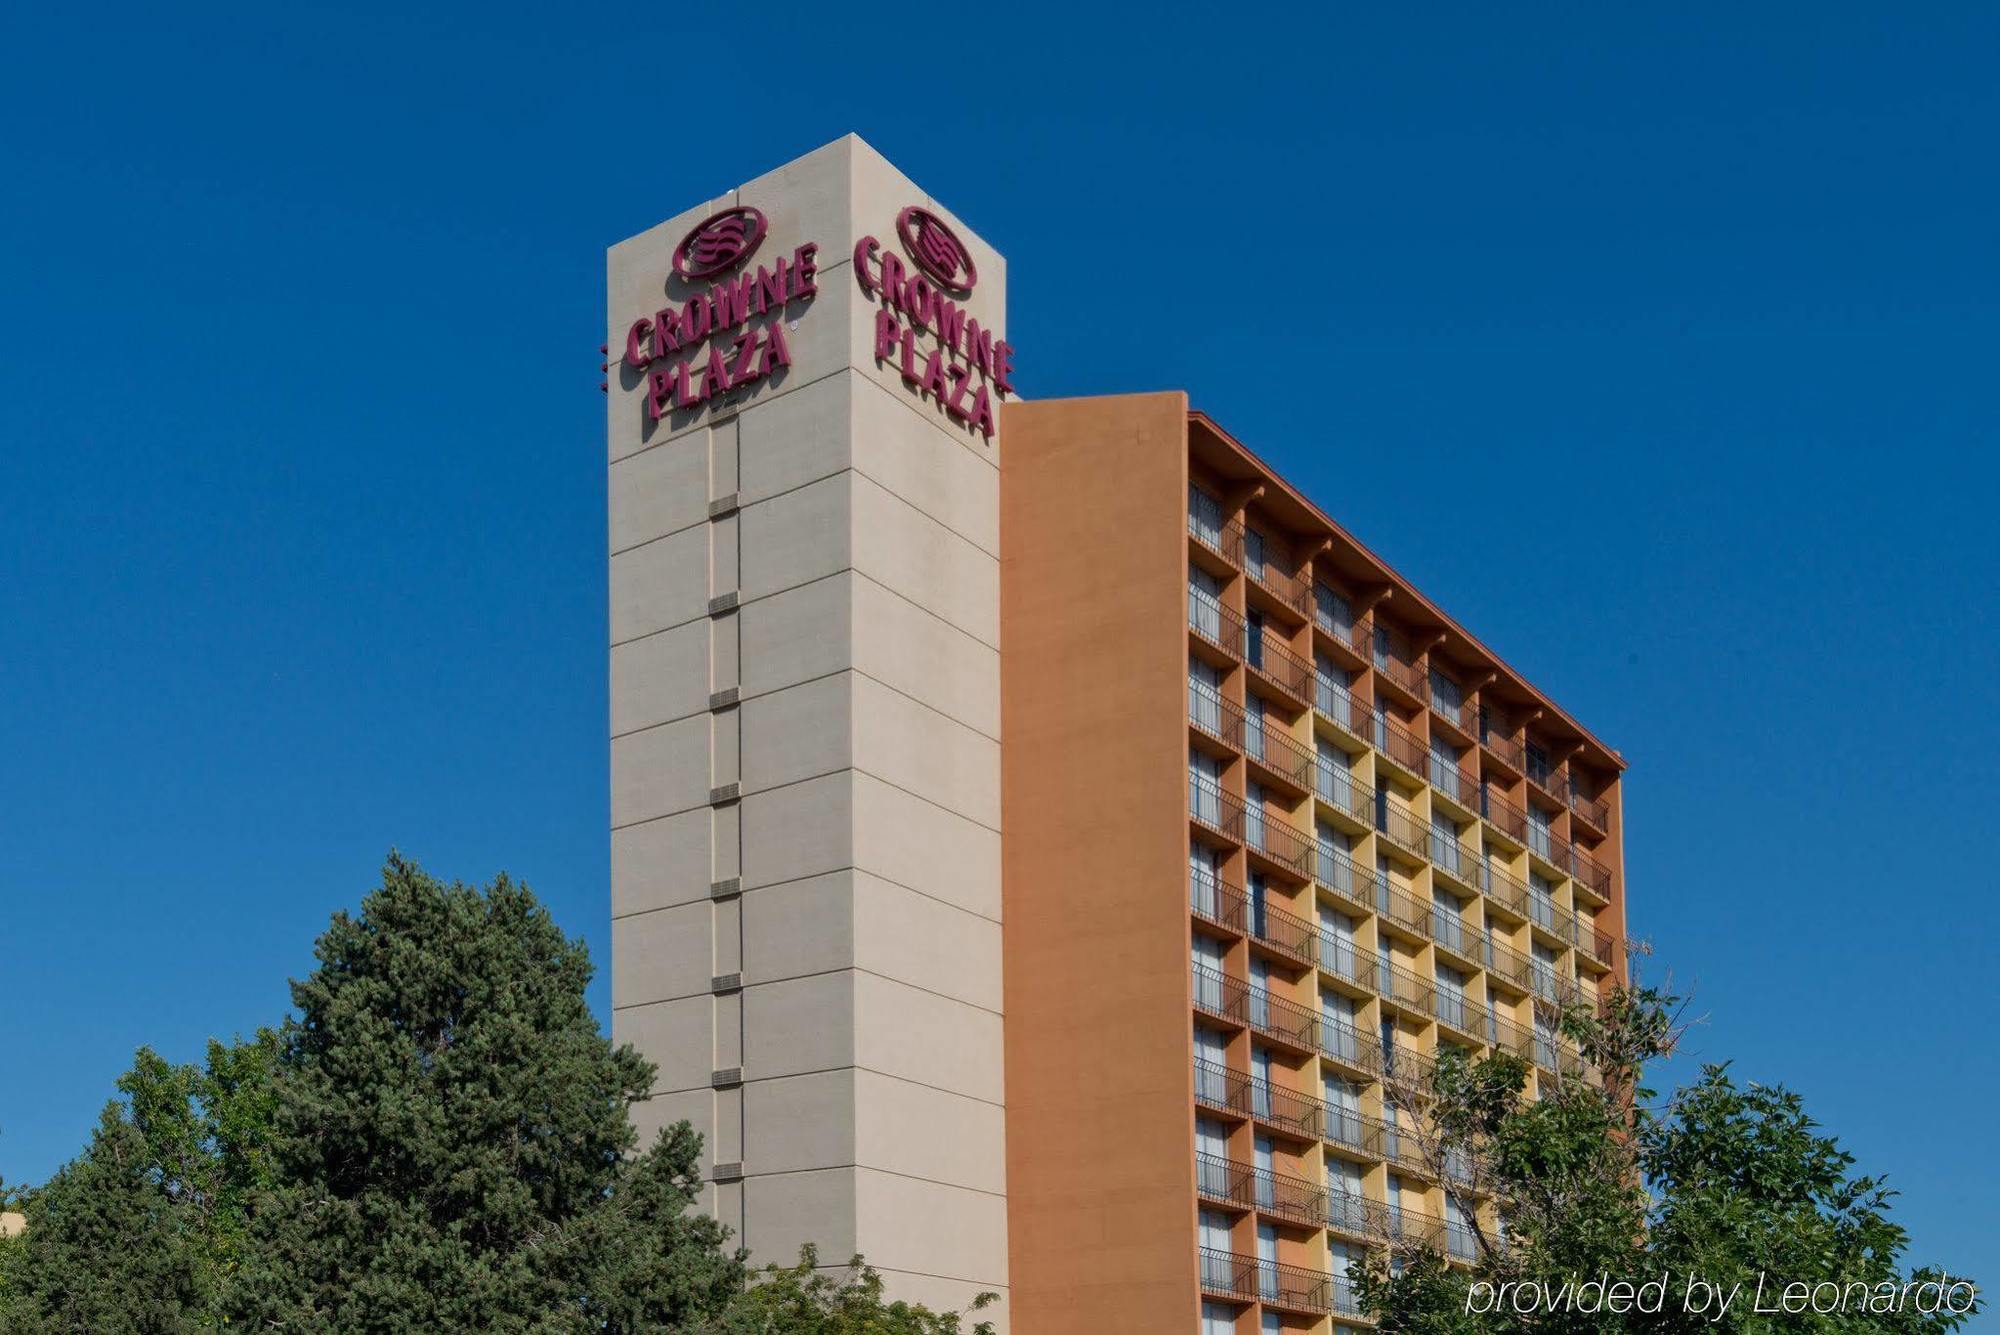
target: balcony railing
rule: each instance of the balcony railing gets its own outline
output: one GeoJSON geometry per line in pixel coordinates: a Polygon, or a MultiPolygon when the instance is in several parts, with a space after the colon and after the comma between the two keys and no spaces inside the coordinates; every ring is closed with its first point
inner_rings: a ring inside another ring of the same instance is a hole
{"type": "Polygon", "coordinates": [[[1240,887],[1191,869],[1189,880],[1191,910],[1197,915],[1233,932],[1243,933],[1247,927],[1247,898],[1240,887]]]}
{"type": "Polygon", "coordinates": [[[1615,961],[1617,944],[1614,935],[1593,928],[1585,932],[1580,932],[1578,945],[1590,958],[1603,967],[1610,968],[1615,961]]]}
{"type": "Polygon", "coordinates": [[[1386,1204],[1349,1191],[1330,1188],[1326,1193],[1326,1223],[1330,1228],[1350,1236],[1376,1240],[1387,1237],[1389,1232],[1389,1210],[1386,1204]]]}
{"type": "Polygon", "coordinates": [[[1480,810],[1481,783],[1472,774],[1464,770],[1455,762],[1434,751],[1429,756],[1427,777],[1432,786],[1460,805],[1475,812],[1480,810]]]}
{"type": "Polygon", "coordinates": [[[1252,986],[1247,988],[1247,1015],[1250,1026],[1269,1037],[1295,1048],[1310,1052],[1316,1048],[1319,1017],[1309,1010],[1283,998],[1273,995],[1265,988],[1252,986]]]}
{"type": "Polygon", "coordinates": [[[1356,946],[1352,938],[1322,931],[1319,937],[1318,963],[1322,969],[1364,990],[1374,990],[1376,983],[1376,960],[1356,946]]]}
{"type": "Polygon", "coordinates": [[[1206,1247],[1199,1254],[1202,1290],[1247,1302],[1260,1301],[1297,1311],[1319,1313],[1330,1312],[1330,1277],[1328,1273],[1206,1247]]]}
{"type": "Polygon", "coordinates": [[[1319,844],[1315,850],[1315,879],[1338,897],[1353,906],[1368,910],[1373,878],[1366,875],[1345,852],[1326,844],[1319,844]]]}
{"type": "Polygon", "coordinates": [[[1433,1014],[1438,1021],[1463,1034],[1479,1038],[1484,1030],[1482,1010],[1474,1003],[1467,1000],[1463,995],[1437,990],[1433,1000],[1433,1014]]]}
{"type": "Polygon", "coordinates": [[[1415,776],[1423,776],[1427,769],[1427,754],[1423,745],[1413,733],[1380,709],[1373,714],[1372,727],[1372,743],[1391,760],[1415,776]]]}
{"type": "Polygon", "coordinates": [[[1477,809],[1482,817],[1517,844],[1524,844],[1527,839],[1527,818],[1522,808],[1501,795],[1489,784],[1481,787],[1477,809]]]}
{"type": "Polygon", "coordinates": [[[1303,705],[1310,701],[1314,676],[1311,664],[1282,643],[1279,634],[1246,624],[1243,628],[1241,647],[1236,651],[1248,667],[1303,705]]]}
{"type": "Polygon", "coordinates": [[[1291,572],[1293,557],[1289,546],[1261,533],[1257,543],[1244,542],[1242,568],[1246,574],[1271,596],[1301,617],[1309,617],[1313,610],[1310,583],[1291,572]],[[1261,548],[1262,560],[1255,559],[1253,552],[1261,548]]]}
{"type": "Polygon", "coordinates": [[[1478,723],[1480,744],[1492,755],[1518,773],[1525,768],[1525,746],[1515,734],[1515,727],[1495,711],[1481,705],[1478,723]]]}
{"type": "Polygon", "coordinates": [[[1587,798],[1572,782],[1569,803],[1570,809],[1574,817],[1581,819],[1601,833],[1609,833],[1609,802],[1587,798]]]}
{"type": "Polygon", "coordinates": [[[1483,949],[1484,963],[1490,973],[1524,991],[1529,988],[1532,974],[1532,962],[1528,956],[1496,940],[1489,933],[1484,940],[1483,949]]]}
{"type": "Polygon", "coordinates": [[[1376,801],[1375,790],[1369,785],[1354,778],[1349,770],[1332,756],[1316,757],[1313,773],[1313,790],[1319,798],[1360,823],[1371,824],[1376,801]]]}
{"type": "Polygon", "coordinates": [[[1482,961],[1482,939],[1479,933],[1465,924],[1462,916],[1439,906],[1434,902],[1432,908],[1431,936],[1440,948],[1467,960],[1482,961]]]}
{"type": "Polygon", "coordinates": [[[1419,936],[1428,936],[1431,924],[1431,906],[1422,903],[1410,895],[1394,887],[1386,876],[1378,874],[1375,880],[1374,907],[1378,914],[1404,930],[1419,936]]]}
{"type": "Polygon", "coordinates": [[[1379,1074],[1381,1052],[1378,1040],[1365,1035],[1351,1023],[1331,1016],[1322,1015],[1318,1035],[1318,1051],[1326,1057],[1375,1074],[1379,1074]]]}
{"type": "Polygon", "coordinates": [[[1191,964],[1193,1007],[1212,1016],[1240,1024],[1247,1024],[1249,1019],[1249,989],[1247,984],[1207,965],[1191,964]]]}
{"type": "Polygon", "coordinates": [[[1405,808],[1378,798],[1376,805],[1376,828],[1395,845],[1420,858],[1425,856],[1430,829],[1405,808]]]}
{"type": "Polygon", "coordinates": [[[1406,1208],[1392,1208],[1389,1213],[1390,1240],[1411,1246],[1422,1246],[1441,1253],[1447,1249],[1447,1233],[1444,1220],[1424,1212],[1406,1208]]]}
{"type": "Polygon", "coordinates": [[[1525,1060],[1531,1059],[1534,1051],[1534,1035],[1531,1031],[1510,1021],[1502,1019],[1489,1011],[1486,1020],[1486,1040],[1490,1046],[1525,1060]]]}
{"type": "Polygon", "coordinates": [[[1314,676],[1313,707],[1345,732],[1356,737],[1365,737],[1367,711],[1360,701],[1355,700],[1347,688],[1325,677],[1316,670],[1314,676]]]}
{"type": "Polygon", "coordinates": [[[1191,775],[1189,790],[1191,818],[1225,838],[1239,843],[1244,839],[1245,809],[1242,800],[1224,791],[1214,780],[1191,775]]]}
{"type": "Polygon", "coordinates": [[[1190,679],[1188,696],[1188,715],[1190,723],[1200,732],[1236,750],[1243,749],[1244,713],[1240,707],[1222,697],[1211,685],[1190,679]]]}
{"type": "Polygon", "coordinates": [[[1189,493],[1188,531],[1190,535],[1233,565],[1241,565],[1243,525],[1240,521],[1225,521],[1221,501],[1191,484],[1189,493]]]}
{"type": "Polygon", "coordinates": [[[1303,878],[1311,878],[1313,866],[1313,844],[1280,814],[1270,812],[1259,806],[1249,806],[1246,811],[1243,827],[1243,841],[1249,849],[1303,878]]]}
{"type": "Polygon", "coordinates": [[[1527,917],[1529,912],[1529,889],[1526,883],[1487,860],[1483,865],[1483,873],[1486,883],[1486,892],[1493,901],[1518,916],[1527,917]]]}
{"type": "Polygon", "coordinates": [[[1608,899],[1611,885],[1611,873],[1609,868],[1571,845],[1567,869],[1571,875],[1599,898],[1608,899]]]}
{"type": "Polygon", "coordinates": [[[1197,1188],[1203,1196],[1247,1209],[1254,1209],[1305,1224],[1318,1225],[1322,1220],[1325,1209],[1323,1190],[1300,1178],[1206,1153],[1196,1152],[1197,1188]]]}
{"type": "Polygon", "coordinates": [[[1461,843],[1455,829],[1448,833],[1433,824],[1429,840],[1430,859],[1438,871],[1465,887],[1476,892],[1484,889],[1483,864],[1479,854],[1461,843]]]}
{"type": "Polygon", "coordinates": [[[1260,942],[1285,956],[1303,963],[1313,963],[1317,955],[1318,930],[1315,925],[1267,901],[1267,897],[1254,895],[1247,896],[1246,909],[1247,924],[1250,934],[1260,942]]]}
{"type": "Polygon", "coordinates": [[[1188,624],[1190,629],[1206,641],[1235,656],[1241,656],[1244,623],[1238,614],[1221,604],[1215,596],[1191,585],[1188,591],[1188,624]]]}
{"type": "Polygon", "coordinates": [[[1195,1096],[1198,1103],[1246,1117],[1252,1115],[1251,1079],[1222,1065],[1196,1057],[1193,1064],[1195,1096]]]}
{"type": "Polygon", "coordinates": [[[1325,1105],[1318,1100],[1261,1079],[1253,1078],[1250,1083],[1251,1114],[1258,1119],[1304,1139],[1319,1139],[1323,1133],[1325,1105]]]}
{"type": "MultiPolygon", "coordinates": [[[[1432,1010],[1435,990],[1434,983],[1394,963],[1387,965],[1386,985],[1383,989],[1384,996],[1411,1009],[1429,1014],[1432,1010]]],[[[1378,971],[1382,968],[1378,961],[1378,971]]]]}
{"type": "Polygon", "coordinates": [[[1301,746],[1277,726],[1259,716],[1245,716],[1241,748],[1251,761],[1303,792],[1310,787],[1316,760],[1314,753],[1301,746]]]}
{"type": "Polygon", "coordinates": [[[1323,1138],[1348,1150],[1364,1156],[1376,1158],[1382,1157],[1383,1129],[1381,1121],[1353,1109],[1325,1105],[1323,1138]]]}
{"type": "Polygon", "coordinates": [[[1377,622],[1373,630],[1371,660],[1378,673],[1420,700],[1427,698],[1425,675],[1416,665],[1407,640],[1401,633],[1377,622]]]}

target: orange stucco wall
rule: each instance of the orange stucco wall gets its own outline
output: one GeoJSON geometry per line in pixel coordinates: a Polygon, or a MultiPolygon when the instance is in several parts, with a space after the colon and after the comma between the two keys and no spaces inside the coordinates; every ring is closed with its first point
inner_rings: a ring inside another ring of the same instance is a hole
{"type": "Polygon", "coordinates": [[[1186,856],[1185,619],[1187,400],[1181,392],[1010,404],[1002,420],[1001,547],[1003,904],[1010,1278],[1015,1329],[1047,1335],[1190,1330],[1197,1316],[1186,856]]]}

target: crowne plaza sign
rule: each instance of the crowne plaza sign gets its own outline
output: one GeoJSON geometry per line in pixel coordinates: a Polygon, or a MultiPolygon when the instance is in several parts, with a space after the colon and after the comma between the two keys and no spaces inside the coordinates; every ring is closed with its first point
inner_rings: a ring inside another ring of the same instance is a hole
{"type": "Polygon", "coordinates": [[[957,302],[969,296],[977,282],[977,269],[969,250],[944,221],[920,206],[903,208],[896,221],[897,234],[913,268],[871,234],[857,241],[853,256],[855,276],[862,292],[878,303],[873,351],[877,362],[897,365],[904,384],[922,398],[932,399],[951,417],[992,437],[997,419],[994,398],[1012,393],[1013,348],[967,315],[957,302]]]}
{"type": "MultiPolygon", "coordinates": [[[[656,423],[673,413],[695,411],[739,390],[770,380],[793,364],[787,328],[797,329],[798,308],[818,296],[818,244],[810,242],[751,266],[770,229],[762,211],[741,204],[712,214],[692,227],[673,250],[668,290],[689,294],[633,321],[627,329],[623,362],[643,378],[646,417],[656,423]]],[[[912,204],[895,218],[895,244],[864,235],[852,253],[859,291],[876,305],[872,339],[876,364],[896,367],[904,386],[955,422],[991,438],[997,425],[997,400],[1013,393],[1013,349],[964,308],[980,279],[973,255],[949,224],[928,209],[912,204]]]]}

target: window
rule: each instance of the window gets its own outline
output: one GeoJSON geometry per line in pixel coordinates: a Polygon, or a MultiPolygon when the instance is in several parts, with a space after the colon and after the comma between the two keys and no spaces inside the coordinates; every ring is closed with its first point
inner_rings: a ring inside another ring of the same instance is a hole
{"type": "Polygon", "coordinates": [[[1461,849],[1456,822],[1441,812],[1434,812],[1431,819],[1430,853],[1432,862],[1452,875],[1461,875],[1461,849]]]}
{"type": "Polygon", "coordinates": [[[1347,915],[1322,905],[1319,910],[1320,926],[1320,954],[1322,967],[1342,978],[1355,980],[1357,976],[1357,962],[1355,938],[1356,920],[1347,915]]]}
{"type": "Polygon", "coordinates": [[[1353,1254],[1348,1244],[1329,1241],[1329,1269],[1332,1279],[1332,1304],[1335,1310],[1353,1315],[1358,1312],[1358,1304],[1353,1290],[1352,1264],[1353,1254]]]}
{"type": "Polygon", "coordinates": [[[1315,618],[1318,625],[1342,640],[1349,640],[1353,625],[1353,615],[1351,607],[1346,598],[1324,583],[1315,583],[1314,589],[1315,609],[1315,618]]]}
{"type": "Polygon", "coordinates": [[[1228,1176],[1226,1158],[1226,1130],[1221,1123],[1208,1118],[1196,1118],[1198,1188],[1202,1194],[1221,1199],[1228,1199],[1228,1176]]]}
{"type": "Polygon", "coordinates": [[[1248,993],[1250,1022],[1257,1027],[1270,1028],[1269,1010],[1269,963],[1261,958],[1252,958],[1249,967],[1249,984],[1248,993]]]}
{"type": "Polygon", "coordinates": [[[1316,842],[1318,858],[1318,879],[1328,887],[1344,895],[1351,895],[1355,893],[1350,859],[1348,855],[1351,845],[1351,837],[1320,821],[1316,826],[1316,842]]]}
{"type": "Polygon", "coordinates": [[[1550,823],[1551,817],[1549,812],[1530,803],[1527,808],[1528,826],[1528,842],[1531,849],[1545,858],[1552,857],[1552,847],[1550,823]]]}
{"type": "Polygon", "coordinates": [[[1255,1137],[1253,1149],[1256,1202],[1262,1208],[1271,1208],[1275,1202],[1275,1158],[1273,1144],[1267,1136],[1259,1134],[1255,1137]]]}
{"type": "Polygon", "coordinates": [[[1206,845],[1196,843],[1191,845],[1189,863],[1190,887],[1190,905],[1195,911],[1213,919],[1219,919],[1220,913],[1218,862],[1216,850],[1206,845]]]}
{"type": "Polygon", "coordinates": [[[1220,501],[1196,484],[1189,484],[1189,531],[1210,546],[1220,551],[1222,545],[1223,515],[1220,501]]]}
{"type": "MultiPolygon", "coordinates": [[[[1229,1304],[1211,1299],[1203,1301],[1201,1311],[1201,1335],[1235,1335],[1235,1308],[1229,1304]]],[[[1205,1255],[1203,1270],[1203,1284],[1209,1288],[1229,1288],[1227,1266],[1214,1264],[1205,1255]]]]}
{"type": "Polygon", "coordinates": [[[1265,576],[1268,540],[1264,534],[1254,527],[1248,527],[1245,532],[1244,553],[1244,562],[1246,570],[1256,578],[1261,579],[1265,576]]]}
{"type": "Polygon", "coordinates": [[[1266,1048],[1253,1045],[1251,1064],[1251,1086],[1252,1108],[1254,1115],[1268,1118],[1272,1110],[1272,1056],[1266,1048]]]}
{"type": "Polygon", "coordinates": [[[1257,1228],[1257,1254],[1260,1296],[1268,1300],[1276,1300],[1279,1296],[1278,1265],[1278,1234],[1275,1224],[1260,1223],[1257,1228]]]}
{"type": "Polygon", "coordinates": [[[1283,1335],[1283,1324],[1282,1319],[1278,1314],[1267,1312],[1261,1316],[1260,1335],[1283,1335]]]}
{"type": "Polygon", "coordinates": [[[1554,1001],[1558,998],[1559,982],[1559,971],[1556,949],[1537,942],[1532,945],[1533,957],[1533,981],[1535,993],[1546,1000],[1554,1001]]]}
{"type": "Polygon", "coordinates": [[[1433,707],[1455,724],[1461,721],[1463,706],[1463,693],[1459,683],[1433,666],[1429,675],[1433,707]]]}
{"type": "Polygon", "coordinates": [[[1552,771],[1550,756],[1545,747],[1532,740],[1526,744],[1526,766],[1528,777],[1539,785],[1547,787],[1551,781],[1552,771]]]}
{"type": "Polygon", "coordinates": [[[1472,1217],[1457,1197],[1447,1194],[1447,1222],[1448,1248],[1452,1256],[1462,1259],[1471,1259],[1477,1254],[1472,1217]]]}
{"type": "Polygon", "coordinates": [[[1189,665],[1189,719],[1208,734],[1222,736],[1223,703],[1219,687],[1219,673],[1213,666],[1195,658],[1189,665]]]}
{"type": "Polygon", "coordinates": [[[1337,665],[1323,655],[1315,655],[1314,707],[1343,728],[1352,728],[1351,673],[1337,665]]]}
{"type": "Polygon", "coordinates": [[[1321,1048],[1332,1056],[1351,1062],[1357,1061],[1360,1055],[1359,1032],[1354,1026],[1354,1002],[1350,998],[1324,991],[1320,994],[1322,1027],[1321,1048]]]}
{"type": "MultiPolygon", "coordinates": [[[[1210,1288],[1228,1291],[1234,1288],[1229,1219],[1225,1212],[1209,1209],[1202,1209],[1199,1216],[1200,1243],[1203,1250],[1203,1284],[1210,1288]]],[[[1226,1331],[1233,1327],[1222,1327],[1226,1331]]]]}
{"type": "Polygon", "coordinates": [[[1265,824],[1264,791],[1259,784],[1249,783],[1246,790],[1246,825],[1245,838],[1250,847],[1263,852],[1267,849],[1265,824]]]}
{"type": "Polygon", "coordinates": [[[1189,602],[1188,613],[1190,626],[1209,640],[1220,643],[1222,639],[1222,613],[1219,599],[1220,587],[1215,577],[1199,567],[1192,567],[1189,572],[1189,602]]]}
{"type": "Polygon", "coordinates": [[[1444,889],[1434,887],[1432,925],[1434,939],[1441,945],[1462,955],[1468,952],[1461,900],[1444,889]]]}
{"type": "Polygon", "coordinates": [[[1222,1034],[1198,1024],[1194,1028],[1194,1045],[1196,1060],[1196,1092],[1199,1099],[1212,1104],[1227,1105],[1227,1085],[1225,1060],[1226,1040],[1222,1034]]]}
{"type": "Polygon", "coordinates": [[[1223,1002],[1222,971],[1222,946],[1220,942],[1197,933],[1193,937],[1191,948],[1194,998],[1195,1004],[1209,1010],[1221,1011],[1223,1002]]]}
{"type": "MultiPolygon", "coordinates": [[[[1358,1148],[1361,1143],[1361,1130],[1359,1096],[1356,1087],[1345,1079],[1327,1074],[1323,1079],[1323,1099],[1327,1107],[1327,1136],[1338,1143],[1358,1148]]],[[[1343,1184],[1338,1180],[1339,1169],[1344,1168],[1352,1171],[1351,1190],[1358,1195],[1361,1190],[1361,1175],[1359,1167],[1329,1156],[1326,1161],[1329,1189],[1341,1189],[1343,1184]]]]}
{"type": "Polygon", "coordinates": [[[1262,761],[1267,759],[1265,736],[1265,706],[1261,697],[1251,694],[1246,698],[1244,711],[1245,725],[1245,735],[1244,742],[1246,753],[1252,758],[1262,761]]]}
{"type": "Polygon", "coordinates": [[[1317,744],[1315,759],[1315,776],[1318,795],[1324,800],[1344,811],[1353,812],[1354,806],[1351,773],[1351,757],[1321,738],[1317,744]]]}
{"type": "Polygon", "coordinates": [[[1465,997],[1466,976],[1455,968],[1440,963],[1435,968],[1437,1014],[1441,1020],[1462,1031],[1468,1030],[1469,1026],[1465,997]]]}
{"type": "Polygon", "coordinates": [[[1555,927],[1556,912],[1553,882],[1531,870],[1529,876],[1530,900],[1530,916],[1534,922],[1552,931],[1555,927]]]}
{"type": "Polygon", "coordinates": [[[1429,779],[1431,784],[1456,798],[1458,794],[1458,778],[1461,749],[1442,738],[1433,737],[1430,742],[1430,770],[1429,779]]]}
{"type": "Polygon", "coordinates": [[[1191,752],[1189,760],[1190,795],[1190,812],[1196,818],[1216,827],[1221,825],[1221,790],[1219,776],[1220,766],[1215,758],[1199,752],[1191,752]]]}

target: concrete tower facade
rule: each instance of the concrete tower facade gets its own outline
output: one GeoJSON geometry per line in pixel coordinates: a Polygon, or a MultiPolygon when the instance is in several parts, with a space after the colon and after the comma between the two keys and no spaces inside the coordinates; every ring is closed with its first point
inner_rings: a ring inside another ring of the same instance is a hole
{"type": "Polygon", "coordinates": [[[639,1113],[642,1135],[684,1117],[703,1133],[710,1205],[761,1261],[789,1261],[809,1241],[833,1264],[862,1251],[902,1296],[949,1307],[1007,1286],[1000,878],[999,400],[1006,380],[1003,259],[859,139],[849,136],[612,247],[608,263],[611,780],[614,1034],[660,1064],[659,1083],[639,1113]]]}

